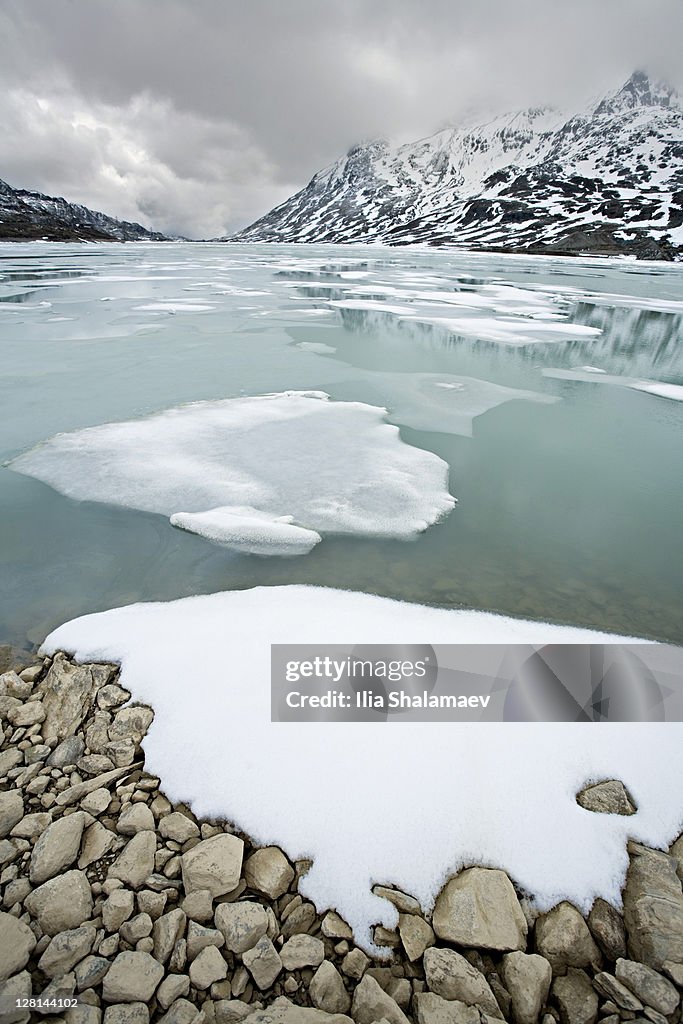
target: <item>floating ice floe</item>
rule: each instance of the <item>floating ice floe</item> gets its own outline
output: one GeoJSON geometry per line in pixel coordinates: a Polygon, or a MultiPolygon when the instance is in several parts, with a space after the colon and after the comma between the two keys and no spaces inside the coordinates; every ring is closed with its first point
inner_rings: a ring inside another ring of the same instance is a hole
{"type": "Polygon", "coordinates": [[[246,553],[274,555],[295,555],[308,553],[322,538],[318,532],[295,525],[291,516],[272,516],[253,508],[219,507],[205,512],[193,513],[176,513],[170,516],[171,524],[215,542],[246,553]]]}
{"type": "Polygon", "coordinates": [[[214,310],[216,307],[212,305],[196,303],[176,302],[156,302],[135,306],[134,309],[138,311],[159,312],[168,312],[172,313],[183,312],[202,312],[214,310]]]}
{"type": "Polygon", "coordinates": [[[503,386],[486,380],[459,375],[427,373],[410,373],[375,371],[364,371],[362,379],[369,382],[383,404],[387,406],[389,418],[392,422],[419,430],[447,433],[470,437],[473,432],[473,419],[504,403],[515,400],[531,401],[542,404],[553,404],[559,399],[555,396],[503,386]]]}
{"type": "Polygon", "coordinates": [[[683,775],[682,727],[675,723],[339,723],[270,723],[270,644],[609,643],[629,639],[586,630],[512,619],[480,612],[428,608],[369,595],[310,587],[292,586],[246,590],[122,608],[79,618],[58,628],[45,640],[44,651],[67,650],[83,660],[122,662],[122,685],[155,709],[155,719],[144,742],[147,770],[161,777],[170,800],[187,802],[199,816],[230,820],[261,844],[279,843],[292,858],[311,857],[314,865],[299,887],[322,910],[333,906],[353,927],[358,941],[369,946],[371,924],[396,925],[396,910],[370,892],[373,882],[394,884],[416,896],[428,911],[447,874],[474,863],[505,868],[517,884],[533,895],[541,911],[565,898],[586,911],[597,895],[618,904],[628,860],[626,845],[629,838],[659,847],[676,837],[683,821],[683,794],[670,781],[683,775]],[[574,796],[589,780],[620,778],[639,807],[633,816],[590,813],[578,805],[574,796]]]}
{"type": "Polygon", "coordinates": [[[399,319],[436,326],[457,335],[474,338],[511,345],[523,345],[576,338],[595,337],[601,334],[600,329],[564,321],[507,316],[491,317],[480,317],[476,316],[456,318],[448,317],[426,316],[417,313],[405,316],[400,316],[399,319]]]}
{"type": "Polygon", "coordinates": [[[397,427],[385,422],[386,410],[357,402],[332,402],[324,392],[289,392],[180,406],[141,420],[108,424],[59,435],[12,461],[12,469],[41,480],[72,499],[104,502],[169,516],[174,524],[231,547],[267,554],[298,553],[308,550],[326,533],[408,538],[424,530],[453,509],[455,500],[448,491],[448,466],[438,456],[402,442],[397,427]]]}
{"type": "Polygon", "coordinates": [[[301,350],[321,354],[331,354],[337,351],[336,347],[330,346],[326,344],[317,342],[299,342],[295,346],[301,350]]]}
{"type": "Polygon", "coordinates": [[[580,381],[593,383],[610,384],[640,391],[674,401],[683,401],[683,385],[679,385],[665,382],[609,374],[605,371],[592,367],[584,366],[577,369],[547,368],[542,370],[543,375],[549,378],[580,381]]]}

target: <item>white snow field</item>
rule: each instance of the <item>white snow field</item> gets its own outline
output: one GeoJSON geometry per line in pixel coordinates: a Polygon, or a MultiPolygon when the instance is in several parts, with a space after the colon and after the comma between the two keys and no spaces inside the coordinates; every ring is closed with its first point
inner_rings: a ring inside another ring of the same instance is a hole
{"type": "Polygon", "coordinates": [[[358,593],[304,586],[277,586],[188,598],[168,603],[139,604],[78,618],[54,630],[44,642],[45,653],[63,649],[83,660],[121,661],[121,684],[156,711],[145,745],[147,770],[160,776],[169,799],[187,801],[198,815],[228,819],[261,843],[279,843],[292,858],[311,857],[315,863],[300,888],[321,910],[334,906],[353,927],[358,941],[370,949],[372,923],[396,924],[395,908],[371,893],[372,883],[394,883],[430,907],[446,875],[472,863],[501,867],[534,898],[539,911],[566,897],[585,911],[599,894],[617,905],[627,865],[626,841],[630,837],[655,846],[667,845],[682,829],[683,799],[671,782],[683,773],[683,730],[679,724],[397,723],[270,723],[270,643],[486,643],[576,643],[621,641],[623,637],[470,611],[436,609],[358,593]],[[632,817],[591,813],[577,805],[574,795],[585,783],[615,777],[624,781],[639,809],[632,817]]]}
{"type": "Polygon", "coordinates": [[[456,502],[448,491],[448,466],[439,456],[401,442],[397,427],[385,422],[386,410],[358,402],[332,402],[324,392],[293,392],[188,404],[139,420],[107,424],[57,436],[12,461],[12,469],[41,480],[72,499],[102,502],[169,516],[173,524],[230,547],[262,554],[295,554],[308,552],[324,533],[406,538],[423,531],[451,511],[456,502]]]}

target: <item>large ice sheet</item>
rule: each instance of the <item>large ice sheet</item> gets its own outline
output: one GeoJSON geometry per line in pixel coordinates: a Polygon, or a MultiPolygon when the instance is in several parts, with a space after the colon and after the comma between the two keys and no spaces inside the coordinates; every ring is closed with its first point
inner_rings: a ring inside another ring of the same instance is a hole
{"type": "Polygon", "coordinates": [[[675,724],[402,723],[390,726],[368,723],[270,724],[270,643],[598,643],[625,639],[586,630],[505,618],[486,613],[430,608],[363,594],[293,585],[217,594],[160,604],[130,606],[77,619],[58,628],[46,639],[46,652],[64,649],[83,659],[121,661],[123,686],[155,708],[155,719],[144,742],[148,770],[160,776],[170,799],[187,801],[198,815],[226,817],[261,843],[280,843],[292,858],[311,857],[315,863],[300,888],[319,908],[336,907],[355,929],[358,940],[369,944],[371,923],[395,924],[395,909],[370,893],[373,882],[393,883],[416,895],[428,909],[447,874],[472,863],[503,867],[545,909],[565,897],[585,910],[598,894],[618,904],[628,859],[625,845],[629,837],[657,846],[671,842],[683,823],[683,795],[670,781],[683,773],[682,726],[675,724]],[[576,803],[575,794],[587,781],[620,777],[634,797],[639,810],[631,817],[590,813],[576,803]]]}
{"type": "Polygon", "coordinates": [[[248,533],[261,553],[277,553],[288,537],[288,552],[309,550],[317,533],[352,534],[406,538],[424,530],[452,510],[455,500],[448,491],[448,466],[438,456],[401,442],[397,428],[385,422],[385,409],[357,402],[332,402],[324,392],[293,392],[189,404],[144,419],[107,424],[57,436],[11,462],[12,469],[41,480],[71,498],[109,503],[170,516],[175,524],[241,550],[248,549],[248,533]]]}

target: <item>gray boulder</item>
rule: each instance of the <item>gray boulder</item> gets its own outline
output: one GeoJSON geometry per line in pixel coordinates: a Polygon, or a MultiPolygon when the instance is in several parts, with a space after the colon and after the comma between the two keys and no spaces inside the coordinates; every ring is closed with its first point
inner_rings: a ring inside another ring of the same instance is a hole
{"type": "Polygon", "coordinates": [[[102,990],[103,999],[110,1003],[142,1002],[148,1004],[164,975],[164,968],[150,955],[144,952],[128,951],[119,953],[104,978],[102,990]]]}
{"type": "Polygon", "coordinates": [[[53,937],[40,958],[38,966],[43,973],[50,978],[58,977],[71,971],[77,963],[90,953],[96,939],[96,929],[90,925],[84,925],[78,928],[65,931],[53,937]]]}
{"type": "Polygon", "coordinates": [[[244,870],[245,878],[248,887],[272,899],[277,899],[286,892],[294,878],[294,870],[284,854],[278,847],[272,846],[256,850],[246,861],[244,870]]]}
{"type": "Polygon", "coordinates": [[[144,830],[136,833],[129,841],[117,859],[110,868],[108,874],[108,878],[117,878],[134,889],[139,889],[154,871],[154,859],[156,851],[156,833],[151,830],[144,830]]]}
{"type": "Polygon", "coordinates": [[[429,990],[446,999],[457,1000],[468,1005],[477,1005],[489,1015],[496,1018],[502,1018],[502,1014],[494,995],[484,975],[471,964],[460,954],[453,950],[440,947],[430,947],[424,954],[423,961],[426,981],[429,990]]]}
{"type": "Polygon", "coordinates": [[[53,936],[64,931],[77,928],[91,918],[93,905],[92,893],[85,873],[78,870],[71,870],[63,874],[49,880],[31,892],[25,901],[25,907],[36,920],[46,935],[53,936]]]}
{"type": "Polygon", "coordinates": [[[22,921],[7,913],[0,912],[0,982],[4,981],[23,969],[27,963],[32,952],[36,945],[36,938],[30,928],[22,921]]]}
{"type": "Polygon", "coordinates": [[[243,964],[248,970],[259,989],[264,990],[269,989],[283,968],[280,957],[268,936],[263,936],[254,947],[246,951],[242,957],[243,964]]]}
{"type": "Polygon", "coordinates": [[[677,872],[678,863],[676,858],[632,842],[629,846],[630,862],[624,894],[624,917],[628,938],[628,951],[631,959],[660,971],[665,960],[683,964],[683,890],[677,872]]]}
{"type": "Polygon", "coordinates": [[[323,960],[318,967],[310,982],[309,993],[312,1002],[315,1007],[328,1013],[346,1013],[351,1005],[351,998],[344,985],[343,979],[334,965],[328,960],[323,960]]]}
{"type": "Polygon", "coordinates": [[[535,935],[536,951],[550,962],[554,974],[564,974],[568,967],[581,968],[589,966],[599,967],[601,958],[600,953],[580,912],[569,902],[563,901],[546,914],[539,917],[536,922],[535,935]]]}
{"type": "Polygon", "coordinates": [[[19,790],[11,790],[4,792],[0,792],[0,839],[4,839],[19,822],[24,816],[24,807],[22,795],[19,790]]]}
{"type": "Polygon", "coordinates": [[[598,996],[587,974],[582,970],[574,968],[568,968],[566,975],[555,978],[552,985],[551,995],[558,1008],[561,1024],[595,1024],[598,1016],[598,996]]]}
{"type": "Polygon", "coordinates": [[[383,1018],[391,1024],[410,1024],[409,1020],[392,997],[385,992],[374,978],[366,974],[354,991],[351,1010],[351,1015],[355,1024],[374,1024],[383,1018]]]}
{"type": "Polygon", "coordinates": [[[626,959],[619,959],[616,965],[616,977],[645,1004],[667,1017],[677,1011],[680,1001],[680,997],[674,985],[660,974],[646,965],[626,959]]]}
{"type": "Polygon", "coordinates": [[[244,901],[244,902],[220,904],[216,909],[214,919],[216,927],[220,930],[225,939],[227,949],[234,953],[241,954],[252,948],[268,930],[268,916],[264,907],[254,902],[244,901]]]}
{"type": "Polygon", "coordinates": [[[181,857],[183,887],[187,894],[198,889],[210,891],[213,898],[226,894],[236,888],[240,879],[242,864],[244,844],[239,837],[226,833],[222,833],[201,842],[181,857]]]}
{"type": "Polygon", "coordinates": [[[505,955],[502,962],[502,980],[511,999],[512,1015],[516,1024],[536,1024],[541,1010],[547,999],[552,979],[552,972],[550,964],[544,957],[536,954],[526,954],[519,951],[514,951],[505,955]]]}
{"type": "Polygon", "coordinates": [[[72,864],[78,856],[85,823],[85,816],[83,812],[79,811],[56,820],[45,830],[35,844],[31,858],[29,874],[32,884],[40,884],[57,875],[72,864]]]}
{"type": "Polygon", "coordinates": [[[584,809],[598,813],[608,813],[629,816],[635,814],[637,809],[622,782],[618,780],[610,780],[587,786],[577,794],[577,801],[584,809]]]}
{"type": "Polygon", "coordinates": [[[434,930],[439,937],[462,946],[504,951],[521,950],[526,947],[527,923],[509,877],[501,870],[474,867],[467,869],[448,881],[436,900],[432,922],[434,930]]]}

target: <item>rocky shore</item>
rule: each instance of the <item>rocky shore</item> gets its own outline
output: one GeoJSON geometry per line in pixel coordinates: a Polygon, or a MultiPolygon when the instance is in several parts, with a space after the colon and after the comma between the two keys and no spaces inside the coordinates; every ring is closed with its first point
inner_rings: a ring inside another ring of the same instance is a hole
{"type": "MultiPolygon", "coordinates": [[[[429,915],[412,896],[389,886],[374,889],[398,910],[397,929],[375,928],[375,943],[388,951],[385,959],[374,959],[356,945],[350,928],[332,908],[321,913],[297,891],[310,862],[291,862],[279,847],[258,847],[229,823],[198,820],[188,807],[167,800],[162,781],[145,771],[141,742],[153,719],[153,709],[130,703],[130,694],[119,685],[116,665],[78,665],[61,653],[52,658],[31,658],[0,675],[0,1023],[19,1024],[48,1017],[57,1024],[205,1024],[478,1024],[561,1024],[680,1023],[683,977],[683,835],[664,853],[631,842],[622,914],[598,898],[587,917],[566,901],[533,920],[509,877],[501,870],[471,867],[448,880],[429,915]]],[[[619,780],[608,780],[576,794],[582,806],[597,814],[633,814],[635,804],[619,780]]]]}

